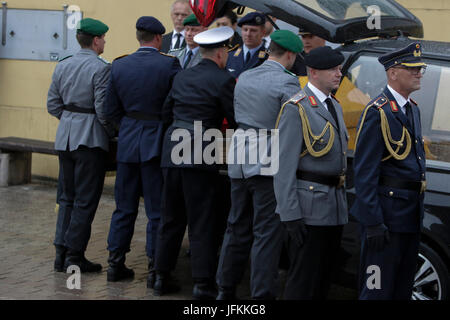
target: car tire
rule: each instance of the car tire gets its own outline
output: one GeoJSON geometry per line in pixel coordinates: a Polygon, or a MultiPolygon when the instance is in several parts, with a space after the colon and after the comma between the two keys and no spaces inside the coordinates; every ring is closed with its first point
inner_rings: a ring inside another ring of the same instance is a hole
{"type": "Polygon", "coordinates": [[[430,247],[421,241],[419,249],[417,272],[416,272],[412,298],[414,300],[448,300],[450,296],[449,288],[450,290],[450,278],[448,270],[442,258],[430,247]]]}

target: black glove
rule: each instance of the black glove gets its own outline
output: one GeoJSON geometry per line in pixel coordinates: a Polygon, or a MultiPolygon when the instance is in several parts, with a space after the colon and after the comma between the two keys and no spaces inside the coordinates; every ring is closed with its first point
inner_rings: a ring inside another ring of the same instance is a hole
{"type": "Polygon", "coordinates": [[[370,250],[374,250],[379,251],[383,250],[386,245],[390,242],[390,237],[389,232],[387,228],[384,224],[381,224],[373,226],[368,226],[366,229],[366,235],[368,247],[370,250]]]}
{"type": "Polygon", "coordinates": [[[300,247],[304,244],[306,238],[307,232],[306,226],[305,225],[302,218],[297,220],[289,221],[284,221],[283,224],[287,230],[288,233],[290,238],[300,247]]]}

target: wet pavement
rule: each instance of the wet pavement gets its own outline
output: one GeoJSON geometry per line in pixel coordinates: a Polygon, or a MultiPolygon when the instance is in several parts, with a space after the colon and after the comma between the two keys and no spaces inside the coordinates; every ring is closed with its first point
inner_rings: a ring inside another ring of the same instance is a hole
{"type": "MultiPolygon", "coordinates": [[[[52,185],[38,184],[32,184],[0,188],[0,300],[20,299],[55,300],[170,300],[191,300],[192,284],[189,259],[185,254],[188,247],[187,237],[185,236],[174,276],[180,281],[182,288],[180,293],[159,297],[153,296],[153,289],[146,289],[147,265],[147,258],[145,254],[145,231],[147,219],[141,202],[130,251],[127,255],[126,265],[135,270],[135,277],[132,281],[111,283],[106,281],[107,259],[107,238],[112,212],[116,209],[111,185],[105,188],[92,227],[91,238],[85,255],[89,260],[102,264],[103,268],[101,273],[81,275],[81,289],[68,289],[66,284],[71,274],[53,272],[54,252],[53,242],[56,220],[55,205],[56,187],[52,185]]],[[[355,293],[351,290],[333,286],[330,295],[330,299],[355,299],[355,293]]],[[[249,299],[248,270],[237,292],[240,299],[249,299]]],[[[285,275],[280,272],[280,286],[282,287],[285,275]]]]}

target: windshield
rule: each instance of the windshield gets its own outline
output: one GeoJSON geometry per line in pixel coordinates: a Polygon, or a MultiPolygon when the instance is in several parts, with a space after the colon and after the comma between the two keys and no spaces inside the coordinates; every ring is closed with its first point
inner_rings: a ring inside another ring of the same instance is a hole
{"type": "Polygon", "coordinates": [[[341,21],[355,18],[368,17],[374,14],[373,8],[377,7],[378,14],[382,16],[388,16],[405,17],[403,13],[392,4],[384,0],[332,0],[334,1],[326,0],[294,0],[294,1],[307,7],[329,18],[336,20],[341,20],[341,21]]]}
{"type": "MultiPolygon", "coordinates": [[[[421,89],[415,92],[410,96],[418,103],[421,113],[422,132],[425,142],[427,159],[441,161],[450,162],[450,92],[450,63],[441,61],[424,59],[428,66],[422,81],[421,89]]],[[[349,149],[354,149],[354,140],[356,136],[356,128],[361,114],[367,103],[379,94],[385,88],[387,81],[386,74],[383,67],[377,60],[378,55],[366,53],[358,58],[349,69],[336,95],[344,109],[344,116],[351,138],[349,142],[349,149]]]]}

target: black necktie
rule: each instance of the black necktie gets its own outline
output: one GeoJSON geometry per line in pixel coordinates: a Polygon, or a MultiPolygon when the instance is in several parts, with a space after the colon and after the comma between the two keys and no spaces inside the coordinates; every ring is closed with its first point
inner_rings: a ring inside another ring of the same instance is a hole
{"type": "Polygon", "coordinates": [[[262,45],[265,49],[266,47],[266,45],[267,41],[268,40],[264,39],[262,41],[262,45]]]}
{"type": "Polygon", "coordinates": [[[246,55],[245,64],[246,64],[250,61],[251,57],[251,54],[249,50],[246,55]]]}
{"type": "Polygon", "coordinates": [[[407,117],[411,128],[414,130],[414,123],[413,114],[411,108],[411,106],[409,102],[408,102],[403,106],[405,107],[406,115],[407,117]]]}
{"type": "Polygon", "coordinates": [[[183,36],[179,33],[176,34],[177,40],[175,44],[173,49],[178,49],[180,48],[181,36],[183,36]]]}
{"type": "Polygon", "coordinates": [[[336,123],[337,127],[338,128],[339,128],[339,124],[337,114],[334,106],[330,98],[327,98],[325,101],[327,105],[328,110],[333,117],[336,123]]]}
{"type": "Polygon", "coordinates": [[[193,54],[192,50],[188,50],[187,55],[185,62],[183,66],[183,69],[185,69],[188,65],[191,60],[193,54]]]}

